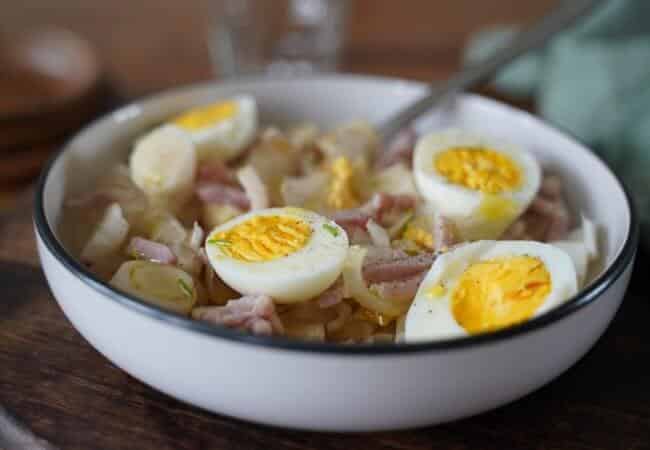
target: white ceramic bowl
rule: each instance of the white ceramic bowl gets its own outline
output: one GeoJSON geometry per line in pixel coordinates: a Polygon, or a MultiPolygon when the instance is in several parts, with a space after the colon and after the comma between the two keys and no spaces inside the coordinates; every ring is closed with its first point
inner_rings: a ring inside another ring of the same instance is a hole
{"type": "Polygon", "coordinates": [[[440,113],[429,115],[417,124],[421,131],[450,124],[506,138],[530,149],[546,165],[562,175],[572,204],[597,221],[607,231],[601,245],[606,268],[586,289],[561,307],[521,325],[490,334],[462,339],[410,345],[343,346],[256,337],[198,322],[162,310],[115,290],[89,272],[66,250],[57,237],[64,196],[92,188],[94,180],[111,164],[126,159],[128,143],[144,129],[189,106],[238,93],[250,93],[258,99],[263,123],[279,123],[299,119],[314,121],[326,126],[361,117],[376,123],[424,92],[422,84],[404,81],[356,76],[334,76],[290,81],[248,80],[191,87],[169,92],[118,110],[83,129],[46,168],[38,188],[35,216],[37,239],[42,266],[55,298],[73,325],[102,354],[136,378],[176,398],[211,411],[256,422],[302,429],[347,431],[393,429],[429,425],[469,416],[506,404],[544,385],[575,363],[598,340],[618,308],[627,287],[635,255],[638,229],[629,198],[616,177],[583,145],[526,113],[478,96],[465,95],[440,113]]]}

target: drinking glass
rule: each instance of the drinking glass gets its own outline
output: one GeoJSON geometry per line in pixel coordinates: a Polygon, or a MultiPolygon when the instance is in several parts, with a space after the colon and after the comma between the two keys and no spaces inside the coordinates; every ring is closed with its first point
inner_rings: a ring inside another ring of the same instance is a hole
{"type": "Polygon", "coordinates": [[[223,77],[253,74],[263,74],[271,76],[291,76],[336,70],[344,39],[346,20],[349,7],[348,0],[211,0],[211,26],[209,32],[209,47],[214,68],[217,75],[223,77]]]}

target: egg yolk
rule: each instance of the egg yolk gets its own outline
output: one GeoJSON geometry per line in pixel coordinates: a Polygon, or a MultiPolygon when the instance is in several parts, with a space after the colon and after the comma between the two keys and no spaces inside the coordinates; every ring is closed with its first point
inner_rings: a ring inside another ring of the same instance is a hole
{"type": "Polygon", "coordinates": [[[221,247],[223,253],[234,259],[249,262],[264,262],[287,256],[303,248],[311,237],[312,229],[307,223],[297,217],[285,216],[257,216],[242,222],[227,230],[214,235],[212,240],[221,247]]]}
{"type": "Polygon", "coordinates": [[[471,334],[487,332],[517,324],[531,318],[551,291],[551,277],[544,264],[540,259],[528,256],[513,256],[482,261],[470,265],[461,276],[452,296],[452,313],[458,324],[471,334]]]}
{"type": "Polygon", "coordinates": [[[359,205],[359,201],[354,191],[353,184],[354,169],[348,158],[342,156],[336,158],[332,163],[330,167],[330,172],[332,177],[327,198],[327,202],[329,206],[335,209],[344,209],[353,208],[359,205]]]}
{"type": "Polygon", "coordinates": [[[405,239],[415,243],[419,246],[424,248],[433,249],[434,241],[432,234],[420,227],[410,222],[406,227],[402,236],[404,240],[405,239]]]}
{"type": "Polygon", "coordinates": [[[437,155],[434,162],[435,170],[453,183],[488,194],[497,194],[517,188],[521,183],[521,171],[515,162],[508,156],[488,148],[457,147],[446,150],[437,155]]]}
{"type": "Polygon", "coordinates": [[[187,130],[199,130],[219,123],[235,116],[238,111],[238,106],[236,102],[232,101],[223,102],[195,108],[188,111],[173,120],[173,123],[187,130]]]}
{"type": "Polygon", "coordinates": [[[512,200],[491,194],[485,194],[479,208],[480,213],[487,219],[492,221],[510,219],[517,215],[516,203],[512,200]]]}

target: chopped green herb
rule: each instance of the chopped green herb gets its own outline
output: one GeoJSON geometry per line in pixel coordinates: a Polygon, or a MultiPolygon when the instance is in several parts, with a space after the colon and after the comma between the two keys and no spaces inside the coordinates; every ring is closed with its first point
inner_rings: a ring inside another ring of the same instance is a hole
{"type": "Polygon", "coordinates": [[[224,239],[220,239],[214,238],[213,239],[209,239],[207,242],[208,244],[212,244],[222,246],[228,246],[232,245],[232,242],[228,240],[224,239]]]}
{"type": "Polygon", "coordinates": [[[330,224],[326,223],[324,225],[323,223],[323,228],[335,237],[339,237],[338,236],[340,232],[338,228],[330,224]]]}
{"type": "Polygon", "coordinates": [[[193,298],[194,296],[193,290],[183,279],[179,278],[178,277],[177,282],[179,287],[188,298],[193,298]]]}

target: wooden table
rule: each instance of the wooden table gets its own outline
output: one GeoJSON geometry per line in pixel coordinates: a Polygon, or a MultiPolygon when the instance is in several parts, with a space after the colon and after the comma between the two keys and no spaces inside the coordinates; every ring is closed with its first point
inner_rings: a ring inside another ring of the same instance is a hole
{"type": "MultiPolygon", "coordinates": [[[[0,299],[0,403],[34,432],[60,449],[279,449],[537,449],[577,450],[582,449],[650,449],[650,328],[647,324],[650,313],[644,270],[649,259],[642,253],[628,297],[608,332],[584,359],[553,383],[514,404],[474,418],[447,425],[406,432],[337,435],[287,431],[248,424],[204,412],[178,402],[141,384],[105,360],[69,325],[49,293],[37,262],[30,222],[29,200],[22,198],[18,211],[0,216],[0,280],[3,295],[0,299]]],[[[100,51],[116,89],[125,98],[132,98],[171,86],[209,78],[211,73],[203,37],[206,1],[179,2],[172,0],[114,0],[110,2],[20,0],[3,6],[0,20],[6,29],[49,23],[68,27],[90,38],[100,51]]],[[[532,20],[555,1],[516,2],[512,0],[433,2],[427,0],[389,1],[359,0],[355,5],[344,67],[351,71],[404,76],[424,80],[445,76],[458,65],[458,51],[470,30],[489,23],[532,20]]]]}

